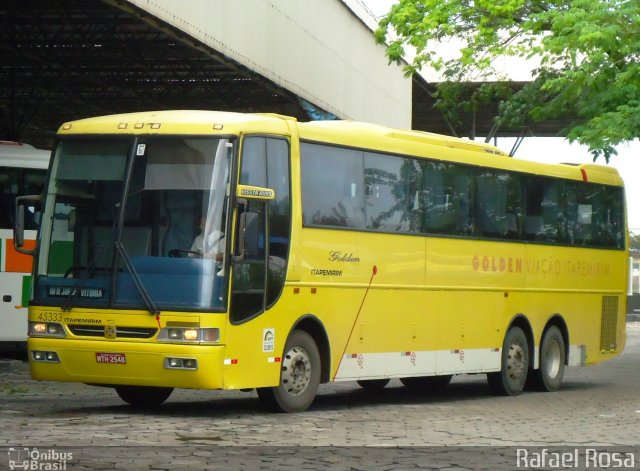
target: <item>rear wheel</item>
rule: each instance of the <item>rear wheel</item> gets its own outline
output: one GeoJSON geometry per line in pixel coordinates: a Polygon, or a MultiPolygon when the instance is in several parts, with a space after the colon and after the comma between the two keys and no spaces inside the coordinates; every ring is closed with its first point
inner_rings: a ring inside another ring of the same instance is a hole
{"type": "Polygon", "coordinates": [[[173,388],[159,387],[135,386],[116,386],[115,389],[119,397],[130,405],[142,408],[149,407],[155,407],[160,405],[166,401],[173,391],[173,388]]]}
{"type": "Polygon", "coordinates": [[[502,351],[501,364],[501,371],[487,374],[488,382],[492,391],[497,394],[511,396],[520,394],[524,387],[526,381],[530,363],[528,344],[526,336],[521,328],[515,326],[510,329],[505,337],[502,351]]]}
{"type": "Polygon", "coordinates": [[[531,385],[535,390],[548,391],[550,392],[559,390],[561,386],[564,372],[566,356],[565,345],[564,339],[559,328],[555,326],[551,326],[544,334],[542,339],[540,351],[540,368],[532,372],[531,385]]]}
{"type": "Polygon", "coordinates": [[[357,384],[364,389],[373,391],[376,390],[382,390],[389,383],[389,379],[375,379],[371,380],[361,380],[357,381],[357,384]]]}
{"type": "Polygon", "coordinates": [[[306,410],[311,404],[315,398],[320,381],[320,373],[321,363],[318,349],[312,337],[306,332],[299,330],[294,330],[287,340],[282,361],[280,385],[276,387],[262,388],[257,389],[258,396],[269,409],[280,412],[300,412],[306,410]]]}

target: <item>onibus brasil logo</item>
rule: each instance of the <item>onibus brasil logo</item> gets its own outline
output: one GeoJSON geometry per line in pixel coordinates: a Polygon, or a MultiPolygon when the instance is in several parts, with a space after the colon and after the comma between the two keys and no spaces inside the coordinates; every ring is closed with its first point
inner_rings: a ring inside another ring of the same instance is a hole
{"type": "Polygon", "coordinates": [[[63,452],[53,449],[39,450],[36,448],[9,448],[8,453],[10,470],[55,471],[63,471],[67,469],[67,463],[71,461],[73,457],[72,452],[63,452]]]}

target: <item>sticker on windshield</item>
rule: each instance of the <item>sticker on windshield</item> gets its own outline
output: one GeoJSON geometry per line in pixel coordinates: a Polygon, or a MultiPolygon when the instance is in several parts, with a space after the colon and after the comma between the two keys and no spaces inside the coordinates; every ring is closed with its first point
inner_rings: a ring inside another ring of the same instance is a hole
{"type": "Polygon", "coordinates": [[[146,144],[138,144],[136,152],[136,156],[143,156],[145,153],[146,148],[146,144]]]}
{"type": "Polygon", "coordinates": [[[275,341],[275,328],[268,328],[263,330],[263,352],[273,352],[275,347],[274,345],[275,341]]]}

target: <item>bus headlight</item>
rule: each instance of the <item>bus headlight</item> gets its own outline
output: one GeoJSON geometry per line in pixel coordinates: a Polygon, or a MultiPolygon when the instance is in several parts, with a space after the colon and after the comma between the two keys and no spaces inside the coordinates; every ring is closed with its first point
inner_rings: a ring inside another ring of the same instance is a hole
{"type": "Polygon", "coordinates": [[[28,336],[51,337],[66,337],[66,334],[62,324],[58,323],[48,322],[43,322],[29,321],[28,326],[28,336]]]}
{"type": "Polygon", "coordinates": [[[184,330],[183,331],[183,337],[185,341],[195,341],[199,340],[199,329],[186,329],[184,330]]]}
{"type": "Polygon", "coordinates": [[[158,337],[158,341],[163,342],[196,343],[217,343],[220,339],[220,333],[218,328],[204,328],[182,327],[166,327],[161,329],[158,337]]]}

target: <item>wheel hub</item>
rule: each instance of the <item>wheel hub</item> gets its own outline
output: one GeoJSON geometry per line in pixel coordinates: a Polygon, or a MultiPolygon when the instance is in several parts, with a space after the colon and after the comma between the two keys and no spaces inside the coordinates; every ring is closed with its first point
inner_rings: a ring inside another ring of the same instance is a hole
{"type": "Polygon", "coordinates": [[[557,342],[551,341],[545,350],[544,355],[544,360],[543,364],[545,367],[545,372],[548,378],[554,378],[558,375],[560,368],[560,361],[561,357],[560,348],[557,342]]]}
{"type": "Polygon", "coordinates": [[[311,376],[311,362],[309,357],[305,350],[300,347],[295,347],[287,352],[283,361],[282,370],[282,382],[286,389],[289,393],[296,396],[302,394],[307,388],[310,382],[311,376]]]}
{"type": "Polygon", "coordinates": [[[514,344],[510,346],[508,359],[507,364],[508,375],[511,380],[516,380],[522,377],[526,372],[527,365],[525,352],[519,344],[514,344]]]}

